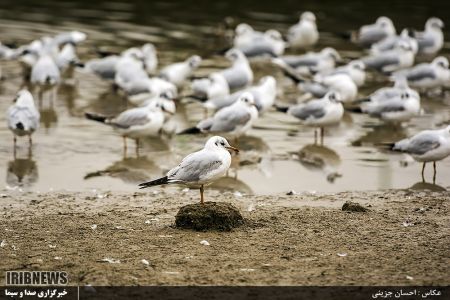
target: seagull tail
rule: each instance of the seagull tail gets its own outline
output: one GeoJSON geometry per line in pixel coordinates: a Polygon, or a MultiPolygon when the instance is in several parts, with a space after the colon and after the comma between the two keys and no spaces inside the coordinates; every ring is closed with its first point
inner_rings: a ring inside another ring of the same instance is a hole
{"type": "Polygon", "coordinates": [[[105,123],[108,118],[105,116],[100,115],[92,113],[86,112],[85,111],[85,116],[87,119],[103,123],[105,123]]]}
{"type": "Polygon", "coordinates": [[[188,94],[190,95],[186,95],[182,98],[187,98],[202,102],[204,102],[208,100],[207,97],[194,94],[188,94]]]}
{"type": "Polygon", "coordinates": [[[178,133],[177,134],[177,135],[192,134],[196,134],[201,133],[201,130],[199,128],[195,127],[191,127],[191,128],[186,129],[178,133]]]}
{"type": "Polygon", "coordinates": [[[287,112],[289,109],[289,107],[287,106],[280,106],[276,104],[274,106],[276,110],[276,111],[280,112],[287,113],[287,112]]]}
{"type": "Polygon", "coordinates": [[[148,188],[149,187],[154,186],[167,184],[169,183],[168,178],[168,176],[166,176],[155,180],[142,183],[138,185],[140,189],[148,188]]]}
{"type": "Polygon", "coordinates": [[[16,129],[22,130],[26,129],[25,128],[22,122],[18,122],[17,124],[16,122],[16,129]]]}
{"type": "Polygon", "coordinates": [[[363,109],[362,111],[361,107],[349,107],[345,109],[346,111],[356,113],[363,113],[363,109]]]}

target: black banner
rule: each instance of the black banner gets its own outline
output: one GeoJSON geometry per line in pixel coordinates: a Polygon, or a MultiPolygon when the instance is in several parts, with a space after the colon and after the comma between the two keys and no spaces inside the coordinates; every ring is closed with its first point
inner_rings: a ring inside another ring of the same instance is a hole
{"type": "Polygon", "coordinates": [[[193,299],[197,300],[204,299],[214,300],[231,299],[235,300],[246,299],[273,299],[292,300],[296,299],[321,300],[349,299],[353,300],[378,299],[403,299],[407,300],[420,299],[450,299],[450,287],[417,287],[411,286],[399,287],[336,286],[316,287],[271,287],[267,286],[261,287],[252,287],[196,286],[189,287],[183,286],[156,286],[144,287],[140,286],[118,287],[99,287],[85,286],[75,287],[71,286],[61,287],[29,287],[7,286],[1,288],[0,299],[63,299],[68,300],[107,299],[111,300],[120,299],[166,299],[170,300],[187,299],[193,299]]]}

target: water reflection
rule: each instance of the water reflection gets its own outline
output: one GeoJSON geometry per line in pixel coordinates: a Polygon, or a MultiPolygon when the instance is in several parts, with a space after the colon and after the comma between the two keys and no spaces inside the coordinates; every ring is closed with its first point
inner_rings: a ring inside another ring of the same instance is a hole
{"type": "Polygon", "coordinates": [[[122,180],[127,183],[136,184],[155,177],[160,176],[163,172],[160,168],[154,161],[150,160],[146,157],[139,157],[137,158],[125,158],[119,161],[115,162],[111,165],[104,169],[92,172],[87,173],[84,177],[85,180],[91,179],[96,177],[109,176],[114,178],[118,178],[122,180]]]}
{"type": "Polygon", "coordinates": [[[400,125],[388,124],[381,124],[379,125],[371,126],[369,131],[364,135],[353,141],[352,142],[352,146],[358,147],[365,146],[381,145],[386,144],[392,143],[403,139],[408,137],[407,129],[400,125]]]}
{"type": "Polygon", "coordinates": [[[30,149],[27,158],[15,158],[8,162],[6,178],[6,182],[9,186],[16,187],[14,186],[25,187],[29,187],[36,183],[38,179],[38,168],[35,160],[32,159],[32,154],[30,149]]]}
{"type": "Polygon", "coordinates": [[[431,183],[429,183],[421,181],[422,182],[418,182],[411,186],[409,189],[416,190],[426,190],[439,192],[440,191],[446,191],[446,188],[442,187],[442,186],[431,183]]]}
{"type": "Polygon", "coordinates": [[[323,172],[328,182],[334,183],[335,179],[343,176],[338,171],[338,169],[341,164],[341,159],[337,152],[332,149],[322,145],[310,144],[305,146],[296,154],[300,163],[307,169],[313,171],[318,171],[323,172]]]}

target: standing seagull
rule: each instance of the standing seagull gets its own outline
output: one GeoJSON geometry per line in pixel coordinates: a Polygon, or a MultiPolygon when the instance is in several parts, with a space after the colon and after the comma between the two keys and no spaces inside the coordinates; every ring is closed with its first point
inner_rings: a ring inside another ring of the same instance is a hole
{"type": "Polygon", "coordinates": [[[189,76],[191,76],[193,71],[198,68],[202,60],[200,56],[194,55],[185,60],[185,61],[172,64],[165,67],[160,71],[160,77],[172,83],[178,87],[181,87],[182,85],[189,76]]]}
{"type": "Polygon", "coordinates": [[[244,92],[236,102],[219,110],[213,117],[206,119],[198,123],[195,127],[187,129],[179,133],[180,134],[213,133],[222,133],[236,139],[246,133],[251,127],[253,123],[258,117],[258,111],[255,104],[253,95],[249,92],[244,92]]]}
{"type": "Polygon", "coordinates": [[[122,135],[124,144],[124,156],[126,156],[127,148],[126,138],[128,137],[134,139],[136,143],[136,155],[139,156],[139,139],[148,136],[156,136],[160,133],[164,123],[165,117],[163,111],[170,113],[172,112],[166,110],[165,105],[160,101],[151,101],[146,106],[129,109],[114,117],[108,117],[86,112],[85,115],[87,119],[103,123],[110,126],[121,135],[122,135]]]}
{"type": "Polygon", "coordinates": [[[369,47],[373,44],[378,42],[390,36],[394,36],[396,34],[396,30],[392,21],[392,20],[385,16],[379,16],[374,24],[366,25],[362,26],[359,31],[357,35],[353,39],[353,40],[364,47],[369,47]]]}
{"type": "Polygon", "coordinates": [[[139,184],[140,189],[141,189],[153,186],[169,184],[182,184],[192,188],[198,188],[200,191],[200,203],[204,205],[204,186],[208,185],[217,179],[225,175],[231,164],[231,156],[229,151],[240,152],[237,148],[232,147],[225,138],[218,136],[209,138],[204,148],[185,157],[179,165],[169,171],[166,176],[155,180],[139,184]]]}
{"type": "MultiPolygon", "coordinates": [[[[320,129],[320,134],[321,144],[323,144],[324,132],[324,127],[336,124],[342,119],[344,112],[343,106],[338,93],[333,91],[326,94],[323,98],[312,100],[306,103],[299,104],[288,108],[287,113],[300,120],[301,123],[308,126],[319,127],[320,129]]],[[[315,130],[315,143],[317,139],[317,134],[315,130]]]]}
{"type": "Polygon", "coordinates": [[[438,52],[443,46],[444,40],[444,36],[442,30],[444,24],[442,20],[433,16],[432,18],[428,19],[425,25],[425,31],[419,32],[414,33],[414,37],[417,39],[419,48],[419,53],[430,54],[434,54],[438,52]]]}
{"type": "Polygon", "coordinates": [[[443,56],[439,56],[434,59],[431,63],[422,63],[415,66],[411,68],[398,71],[393,74],[393,79],[400,77],[405,77],[409,84],[414,87],[422,89],[430,89],[442,87],[444,85],[450,80],[450,75],[449,62],[447,58],[443,56]]]}
{"type": "Polygon", "coordinates": [[[400,141],[394,144],[393,150],[404,152],[410,154],[417,162],[423,162],[422,173],[422,180],[425,182],[424,174],[425,168],[427,162],[433,162],[434,172],[433,179],[433,183],[435,183],[436,175],[436,162],[445,158],[450,155],[450,125],[443,129],[433,130],[425,130],[409,138],[400,141]]]}
{"type": "Polygon", "coordinates": [[[28,135],[29,139],[29,144],[31,148],[32,143],[32,139],[31,135],[39,126],[40,115],[34,104],[34,100],[32,95],[29,91],[24,89],[18,92],[13,105],[8,109],[7,116],[7,121],[9,129],[13,132],[14,136],[14,152],[15,154],[17,136],[23,136],[28,135]]]}
{"type": "Polygon", "coordinates": [[[225,55],[226,58],[233,62],[232,66],[226,69],[219,72],[226,80],[228,84],[230,89],[236,89],[245,87],[253,82],[253,72],[245,55],[240,50],[232,48],[225,55]]]}
{"type": "Polygon", "coordinates": [[[316,23],[316,19],[315,15],[311,12],[308,11],[301,14],[300,19],[298,23],[289,28],[287,36],[287,39],[291,47],[300,48],[310,47],[317,43],[319,38],[319,34],[316,23]]]}

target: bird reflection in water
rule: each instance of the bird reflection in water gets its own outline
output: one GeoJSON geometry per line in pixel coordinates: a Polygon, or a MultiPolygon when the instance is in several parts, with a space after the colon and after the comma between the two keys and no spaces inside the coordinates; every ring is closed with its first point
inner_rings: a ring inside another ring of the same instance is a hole
{"type": "Polygon", "coordinates": [[[327,181],[333,184],[336,178],[342,177],[342,174],[338,173],[338,168],[341,164],[341,160],[338,154],[333,150],[325,146],[316,144],[310,144],[305,146],[297,153],[292,154],[297,155],[300,162],[306,169],[314,171],[318,170],[323,172],[326,176],[327,181]]]}
{"type": "Polygon", "coordinates": [[[389,124],[382,124],[371,127],[372,130],[368,132],[363,136],[352,142],[352,146],[358,147],[363,146],[368,146],[388,144],[406,138],[408,135],[406,131],[403,127],[399,125],[389,124]]]}
{"type": "Polygon", "coordinates": [[[153,161],[148,159],[147,157],[142,156],[135,158],[125,158],[121,160],[114,163],[108,167],[102,170],[91,172],[85,175],[84,178],[86,180],[97,177],[108,176],[115,178],[118,178],[127,183],[135,184],[143,181],[149,178],[161,175],[162,171],[158,165],[153,161]]]}
{"type": "Polygon", "coordinates": [[[28,154],[26,158],[18,158],[15,154],[13,160],[8,162],[6,181],[7,185],[13,187],[29,187],[36,183],[38,179],[38,168],[36,162],[32,158],[32,153],[31,148],[28,150],[28,154]]]}
{"type": "Polygon", "coordinates": [[[411,190],[425,190],[437,192],[444,191],[447,189],[439,185],[437,185],[433,183],[429,183],[422,181],[416,183],[409,188],[411,190]]]}

